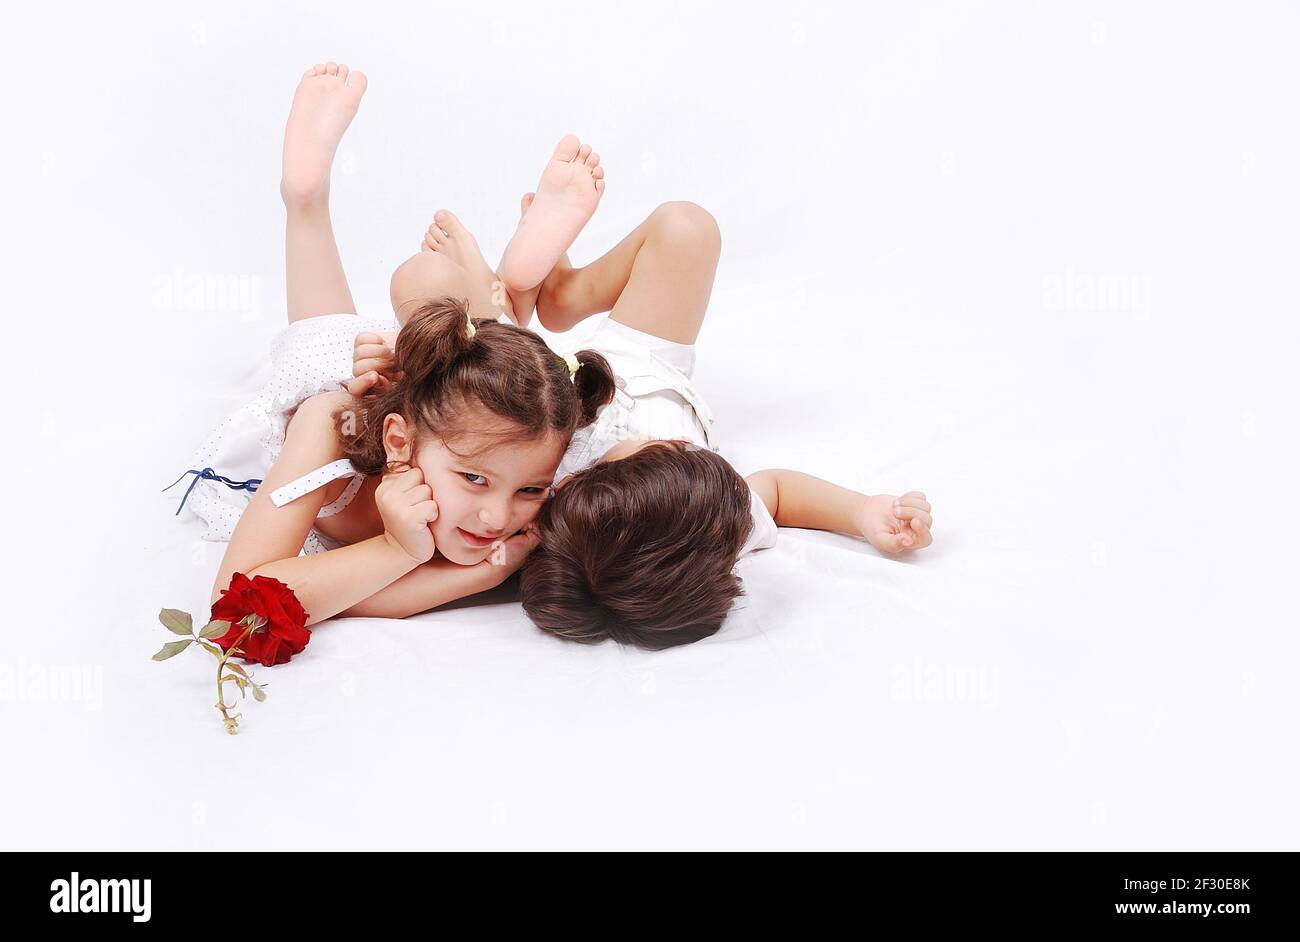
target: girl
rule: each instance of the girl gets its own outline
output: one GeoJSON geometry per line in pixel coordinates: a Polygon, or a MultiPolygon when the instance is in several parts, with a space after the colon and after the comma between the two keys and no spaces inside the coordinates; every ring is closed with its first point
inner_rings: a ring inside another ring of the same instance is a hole
{"type": "MultiPolygon", "coordinates": [[[[469,277],[470,245],[457,243],[425,249],[395,272],[391,287],[400,330],[395,336],[393,379],[353,398],[340,385],[358,328],[398,326],[350,314],[320,314],[355,309],[333,237],[327,202],[333,154],[367,87],[364,75],[332,63],[308,70],[298,88],[286,127],[281,190],[287,211],[286,256],[289,325],[272,346],[273,377],[256,398],[221,425],[198,452],[191,507],[209,523],[207,539],[230,539],[212,594],[214,602],[235,571],[276,577],[293,589],[314,623],[335,615],[389,615],[425,609],[496,585],[516,570],[537,539],[528,528],[549,491],[559,462],[575,430],[591,421],[613,393],[613,376],[601,355],[587,351],[561,359],[534,334],[513,324],[513,302],[503,291],[498,305],[478,270],[469,277]],[[245,507],[234,487],[254,492],[245,507]]],[[[579,163],[593,209],[601,187],[589,149],[568,162],[579,163]]]]}

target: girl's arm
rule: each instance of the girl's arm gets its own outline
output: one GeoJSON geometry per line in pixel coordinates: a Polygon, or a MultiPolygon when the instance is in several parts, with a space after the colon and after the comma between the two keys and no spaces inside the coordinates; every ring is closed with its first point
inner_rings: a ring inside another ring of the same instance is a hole
{"type": "Polygon", "coordinates": [[[462,566],[443,559],[430,560],[373,595],[342,612],[344,616],[404,618],[495,587],[517,571],[538,541],[535,531],[530,528],[507,540],[485,560],[472,566],[462,566]]]}
{"type": "Polygon", "coordinates": [[[367,617],[404,618],[492,588],[500,582],[478,565],[461,566],[442,559],[434,559],[420,565],[393,582],[340,612],[343,617],[367,617]]]}
{"type": "Polygon", "coordinates": [[[341,456],[333,418],[334,409],[349,397],[342,394],[326,394],[310,398],[301,405],[290,422],[281,454],[242,514],[227,548],[211,598],[216,600],[235,572],[273,577],[290,586],[309,615],[308,625],[328,618],[381,590],[419,566],[422,560],[412,557],[389,533],[324,553],[299,557],[304,542],[326,498],[326,485],[277,508],[270,498],[272,491],[341,456]]]}
{"type": "Polygon", "coordinates": [[[746,478],[748,484],[761,498],[778,526],[823,530],[861,536],[882,552],[892,553],[929,546],[932,542],[930,505],[922,492],[912,491],[898,497],[891,495],[865,495],[800,472],[782,469],[757,471],[746,478]]]}

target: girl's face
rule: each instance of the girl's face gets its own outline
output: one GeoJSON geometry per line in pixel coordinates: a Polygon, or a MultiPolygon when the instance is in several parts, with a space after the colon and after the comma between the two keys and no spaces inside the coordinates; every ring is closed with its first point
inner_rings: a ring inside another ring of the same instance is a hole
{"type": "MultiPolygon", "coordinates": [[[[496,541],[514,534],[532,522],[542,507],[567,444],[555,433],[532,441],[508,442],[469,433],[454,441],[455,452],[435,436],[425,434],[412,462],[421,472],[440,511],[431,527],[438,552],[449,561],[463,565],[475,565],[488,557],[496,541]]],[[[385,443],[394,444],[388,432],[385,443]]],[[[389,454],[402,452],[390,447],[389,454]]]]}

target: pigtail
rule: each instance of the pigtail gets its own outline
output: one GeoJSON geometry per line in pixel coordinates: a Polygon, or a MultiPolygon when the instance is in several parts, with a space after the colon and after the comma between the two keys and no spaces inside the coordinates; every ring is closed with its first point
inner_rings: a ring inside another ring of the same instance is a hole
{"type": "Polygon", "coordinates": [[[399,332],[395,347],[396,370],[404,374],[402,382],[416,388],[423,386],[426,381],[445,375],[472,347],[478,327],[468,314],[468,301],[452,298],[441,298],[425,302],[413,313],[399,332]]]}
{"type": "Polygon", "coordinates": [[[384,391],[373,389],[358,398],[355,404],[336,409],[335,420],[345,455],[359,471],[371,475],[382,474],[387,468],[387,455],[382,441],[384,420],[389,413],[414,414],[420,401],[438,396],[433,386],[473,348],[467,301],[449,298],[427,301],[415,311],[399,331],[395,348],[395,369],[403,377],[384,391]]]}
{"type": "Polygon", "coordinates": [[[580,403],[581,413],[579,427],[584,427],[594,422],[600,408],[612,401],[615,391],[615,378],[609,363],[601,354],[591,350],[581,350],[575,355],[580,365],[573,377],[573,383],[580,403]]]}

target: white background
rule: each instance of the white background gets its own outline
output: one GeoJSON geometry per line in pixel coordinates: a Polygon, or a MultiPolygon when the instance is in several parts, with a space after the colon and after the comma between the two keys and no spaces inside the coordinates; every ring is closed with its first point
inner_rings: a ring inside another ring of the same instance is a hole
{"type": "Polygon", "coordinates": [[[1282,4],[966,4],[606,3],[33,5],[12,13],[4,31],[3,284],[7,302],[6,605],[0,660],[0,845],[13,848],[481,847],[1296,848],[1295,382],[1297,217],[1296,9],[1282,4]],[[779,546],[741,564],[749,596],[717,638],[666,654],[572,646],[540,636],[509,599],[399,621],[345,620],[322,625],[300,659],[269,671],[270,700],[249,706],[238,738],[220,732],[206,658],[196,651],[157,665],[160,606],[202,610],[220,553],[161,491],[211,426],[247,393],[283,320],[282,213],[277,194],[281,127],[299,74],[327,58],[367,71],[371,87],[340,151],[334,186],[335,225],[359,306],[385,311],[387,278],[441,206],[457,211],[495,259],[555,139],[571,129],[596,144],[609,173],[607,195],[572,255],[590,260],[666,199],[693,199],[716,214],[725,251],[700,348],[700,377],[739,469],[797,467],[869,492],[925,489],[936,509],[936,546],[911,560],[888,560],[848,537],[784,530],[779,546]]]}

